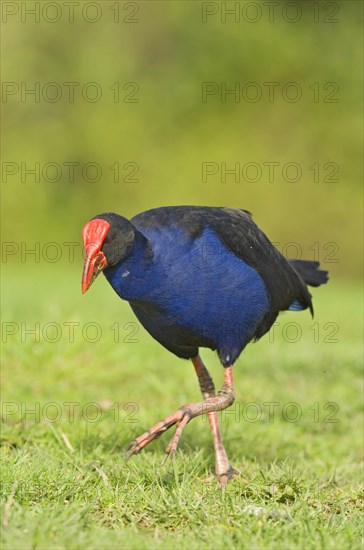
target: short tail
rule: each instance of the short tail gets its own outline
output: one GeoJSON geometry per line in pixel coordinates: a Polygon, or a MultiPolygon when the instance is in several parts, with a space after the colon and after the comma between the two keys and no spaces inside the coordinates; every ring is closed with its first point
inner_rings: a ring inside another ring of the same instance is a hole
{"type": "Polygon", "coordinates": [[[320,270],[319,267],[320,263],[316,261],[302,260],[288,260],[291,265],[298,273],[306,284],[311,285],[309,286],[317,287],[328,282],[328,271],[320,270]]]}

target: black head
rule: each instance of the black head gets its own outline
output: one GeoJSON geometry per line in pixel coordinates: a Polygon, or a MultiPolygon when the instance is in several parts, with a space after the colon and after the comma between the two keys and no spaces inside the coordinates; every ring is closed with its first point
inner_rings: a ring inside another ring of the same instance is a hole
{"type": "Polygon", "coordinates": [[[86,292],[99,273],[108,266],[112,266],[126,259],[131,253],[135,244],[136,234],[136,230],[132,223],[125,218],[114,213],[106,213],[98,215],[88,222],[83,229],[83,240],[85,253],[85,257],[82,281],[82,291],[86,292]]]}
{"type": "Polygon", "coordinates": [[[105,213],[95,216],[92,220],[100,219],[108,222],[110,226],[102,244],[101,250],[105,256],[108,266],[112,266],[127,258],[132,251],[135,241],[135,228],[131,222],[125,218],[115,213],[105,213]]]}

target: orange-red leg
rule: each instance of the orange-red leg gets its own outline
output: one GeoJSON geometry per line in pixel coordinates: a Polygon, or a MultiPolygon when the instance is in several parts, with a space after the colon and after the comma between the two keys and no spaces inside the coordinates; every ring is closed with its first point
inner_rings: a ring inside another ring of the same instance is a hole
{"type": "Polygon", "coordinates": [[[139,453],[142,449],[152,441],[160,436],[168,429],[177,423],[176,431],[166,450],[167,456],[175,453],[184,428],[191,419],[197,416],[207,413],[212,431],[216,457],[216,471],[220,478],[222,485],[225,486],[228,479],[233,475],[234,471],[230,465],[223,444],[218,424],[217,411],[223,410],[230,406],[234,400],[234,392],[233,383],[232,366],[224,368],[224,384],[216,396],[215,391],[211,377],[198,356],[192,360],[198,377],[204,401],[200,402],[187,404],[179,408],[176,412],[162,420],[146,432],[137,438],[127,447],[126,451],[129,456],[139,453]]]}
{"type": "MultiPolygon", "coordinates": [[[[216,473],[220,480],[221,485],[225,486],[227,482],[236,472],[232,467],[230,463],[225,449],[223,443],[219,425],[219,421],[217,412],[208,412],[208,418],[212,435],[215,452],[215,467],[216,473]]],[[[206,399],[215,395],[215,389],[213,381],[208,371],[199,356],[192,358],[192,360],[199,382],[202,395],[206,399]]],[[[232,370],[231,373],[231,379],[229,382],[233,388],[232,370]]]]}

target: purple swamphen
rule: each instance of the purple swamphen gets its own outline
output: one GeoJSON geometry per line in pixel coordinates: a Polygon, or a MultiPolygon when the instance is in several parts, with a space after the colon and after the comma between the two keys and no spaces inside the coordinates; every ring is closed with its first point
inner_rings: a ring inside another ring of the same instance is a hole
{"type": "Polygon", "coordinates": [[[249,341],[259,339],[270,329],[280,311],[309,309],[313,313],[311,297],[306,285],[318,286],[327,282],[328,273],[318,269],[319,262],[285,259],[253,221],[250,212],[232,208],[188,206],[158,208],[143,212],[129,220],[114,213],[99,214],[82,228],[85,257],[82,281],[82,290],[84,294],[101,271],[119,296],[128,301],[136,316],[148,332],[167,349],[179,357],[192,360],[204,401],[184,405],[136,439],[127,448],[129,455],[135,454],[175,424],[176,430],[166,452],[167,456],[175,452],[184,427],[194,417],[207,413],[212,433],[216,460],[216,472],[223,487],[235,472],[231,466],[223,444],[219,427],[217,412],[227,408],[234,402],[233,364],[249,341]],[[206,347],[216,351],[224,368],[224,383],[218,394],[208,371],[199,356],[199,347],[206,347]]]}

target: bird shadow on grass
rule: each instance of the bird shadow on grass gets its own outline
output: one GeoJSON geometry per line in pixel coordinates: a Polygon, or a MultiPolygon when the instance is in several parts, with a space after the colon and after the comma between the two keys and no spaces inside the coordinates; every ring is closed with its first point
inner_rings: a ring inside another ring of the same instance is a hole
{"type": "MultiPolygon", "coordinates": [[[[134,436],[140,431],[132,429],[125,433],[97,434],[89,435],[79,442],[82,452],[90,471],[105,472],[113,488],[120,483],[126,484],[131,489],[137,486],[164,489],[168,491],[183,490],[193,487],[214,499],[215,492],[220,495],[221,489],[215,474],[215,461],[214,448],[209,434],[201,435],[198,430],[181,441],[177,453],[163,464],[164,452],[170,438],[168,434],[163,434],[162,438],[150,444],[138,455],[127,459],[124,450],[130,440],[130,435],[134,436]]],[[[288,457],[288,449],[277,458],[271,447],[261,446],[261,442],[248,450],[239,437],[227,438],[226,451],[237,474],[229,485],[228,493],[238,495],[242,502],[269,502],[275,499],[281,503],[293,502],[301,495],[300,482],[296,479],[299,474],[294,460],[290,461],[288,457]]]]}
{"type": "MultiPolygon", "coordinates": [[[[92,452],[97,448],[102,452],[109,454],[123,454],[126,450],[129,444],[138,436],[147,431],[147,427],[143,427],[139,430],[134,430],[128,434],[117,432],[104,436],[101,434],[94,434],[86,436],[80,442],[85,452],[92,452]]],[[[201,441],[201,437],[197,434],[180,441],[178,447],[178,451],[183,451],[187,453],[193,453],[197,450],[206,448],[213,456],[214,452],[212,443],[208,441],[201,441]]],[[[152,454],[158,453],[163,455],[168,444],[174,432],[173,428],[147,445],[141,452],[143,454],[147,453],[152,454]]]]}
{"type": "MultiPolygon", "coordinates": [[[[123,454],[130,443],[148,429],[147,425],[143,426],[138,425],[138,427],[128,431],[117,430],[106,435],[100,433],[86,434],[79,442],[85,452],[91,453],[97,449],[99,452],[109,454],[123,454]]],[[[183,434],[178,446],[177,455],[181,452],[192,455],[201,450],[211,457],[211,464],[214,465],[214,449],[210,434],[203,435],[202,430],[193,431],[189,429],[189,433],[183,434]]],[[[239,437],[233,437],[225,436],[225,447],[228,454],[233,459],[236,454],[236,448],[240,446],[239,457],[243,456],[249,460],[253,460],[260,455],[261,446],[252,446],[249,441],[249,446],[239,437]]],[[[150,443],[142,450],[140,454],[159,454],[163,456],[166,448],[174,433],[175,428],[172,428],[150,443]]],[[[277,457],[267,447],[263,454],[264,461],[269,462],[277,457]]],[[[283,459],[287,453],[284,453],[283,459]]]]}
{"type": "MultiPolygon", "coordinates": [[[[82,447],[82,454],[90,459],[107,463],[111,467],[119,467],[125,472],[129,471],[136,475],[142,471],[145,482],[152,482],[156,475],[162,485],[172,485],[186,477],[192,477],[200,481],[204,479],[214,479],[215,465],[215,453],[208,424],[189,425],[181,438],[175,458],[169,457],[164,466],[162,463],[165,456],[165,450],[175,430],[173,427],[156,440],[152,442],[136,456],[129,458],[125,452],[130,442],[147,430],[147,425],[137,424],[133,426],[129,425],[105,434],[102,430],[87,434],[76,443],[76,447],[82,447]]],[[[225,447],[232,465],[237,471],[236,479],[243,483],[257,470],[268,471],[275,463],[282,463],[290,457],[300,454],[294,440],[275,441],[274,445],[260,437],[254,440],[251,436],[245,439],[243,435],[232,434],[228,428],[224,434],[225,447]]]]}

